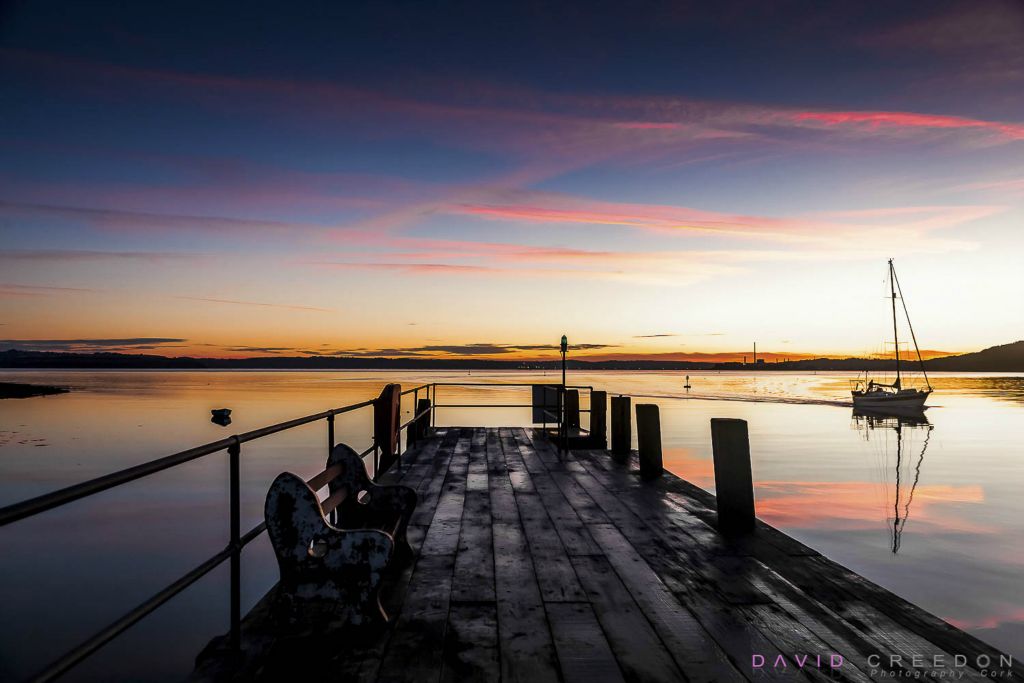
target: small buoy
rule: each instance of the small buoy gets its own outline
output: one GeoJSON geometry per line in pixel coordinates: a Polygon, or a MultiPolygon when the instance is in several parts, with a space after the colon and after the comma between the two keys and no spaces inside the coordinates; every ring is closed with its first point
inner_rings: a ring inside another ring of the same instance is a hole
{"type": "Polygon", "coordinates": [[[212,415],[211,422],[212,422],[221,426],[226,426],[231,423],[231,410],[226,408],[216,409],[211,410],[212,415]]]}

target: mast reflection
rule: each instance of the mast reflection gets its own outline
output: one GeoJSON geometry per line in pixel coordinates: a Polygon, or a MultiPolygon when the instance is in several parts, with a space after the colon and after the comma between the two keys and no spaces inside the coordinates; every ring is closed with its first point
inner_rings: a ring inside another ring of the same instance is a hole
{"type": "Polygon", "coordinates": [[[883,471],[883,485],[888,499],[888,479],[890,454],[893,449],[891,439],[871,435],[876,431],[883,431],[884,435],[895,434],[895,499],[890,508],[887,503],[886,509],[891,551],[895,554],[899,553],[904,528],[909,517],[915,491],[919,482],[924,458],[933,427],[923,412],[885,413],[859,409],[854,409],[852,415],[855,428],[862,433],[865,440],[880,445],[880,460],[883,471]],[[913,466],[913,477],[908,491],[905,482],[910,473],[904,473],[904,456],[910,453],[918,453],[913,466]],[[914,444],[915,437],[922,437],[919,450],[914,444]]]}

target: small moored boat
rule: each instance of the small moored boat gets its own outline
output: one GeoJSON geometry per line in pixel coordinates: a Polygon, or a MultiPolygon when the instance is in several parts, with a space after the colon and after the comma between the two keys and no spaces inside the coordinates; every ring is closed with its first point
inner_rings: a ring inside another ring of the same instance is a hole
{"type": "Polygon", "coordinates": [[[887,384],[871,381],[858,381],[851,393],[854,407],[859,409],[901,411],[922,411],[928,397],[933,391],[928,378],[901,290],[896,276],[892,259],[888,263],[892,306],[896,369],[896,377],[893,383],[887,384]],[[927,388],[923,389],[913,388],[905,388],[902,383],[901,363],[898,334],[896,304],[898,290],[917,356],[927,388]]]}

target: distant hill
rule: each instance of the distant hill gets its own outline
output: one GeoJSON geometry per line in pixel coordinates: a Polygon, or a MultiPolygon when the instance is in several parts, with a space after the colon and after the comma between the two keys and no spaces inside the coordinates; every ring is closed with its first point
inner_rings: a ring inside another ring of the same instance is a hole
{"type": "MultiPolygon", "coordinates": [[[[560,369],[560,360],[526,361],[475,359],[374,358],[333,356],[296,357],[270,356],[236,359],[201,358],[109,353],[77,354],[73,353],[10,350],[0,352],[0,368],[127,369],[305,369],[309,370],[332,369],[465,370],[560,369]]],[[[693,370],[828,371],[893,370],[895,363],[891,360],[852,358],[821,358],[795,361],[760,363],[754,365],[690,361],[634,360],[595,361],[569,360],[567,367],[578,370],[693,370]]],[[[925,362],[928,370],[1000,372],[1024,372],[1024,340],[971,353],[933,359],[925,362]]]]}
{"type": "Polygon", "coordinates": [[[925,364],[927,368],[937,370],[965,371],[1010,372],[1024,372],[1024,340],[988,348],[978,352],[932,359],[925,364]]]}

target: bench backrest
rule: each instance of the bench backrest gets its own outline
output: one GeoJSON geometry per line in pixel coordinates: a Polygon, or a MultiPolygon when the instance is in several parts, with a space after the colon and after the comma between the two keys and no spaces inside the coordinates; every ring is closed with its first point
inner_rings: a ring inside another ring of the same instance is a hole
{"type": "Polygon", "coordinates": [[[330,495],[326,502],[330,501],[329,510],[339,509],[339,514],[344,515],[345,508],[358,504],[358,497],[361,492],[369,490],[374,485],[367,473],[364,461],[352,448],[343,443],[339,443],[331,451],[328,458],[324,474],[329,475],[326,482],[330,495]]]}
{"type": "Polygon", "coordinates": [[[311,544],[315,537],[327,530],[323,509],[315,493],[302,478],[289,472],[283,472],[277,476],[269,489],[265,503],[265,518],[268,534],[278,559],[283,578],[288,577],[298,565],[309,558],[311,544]]]}

